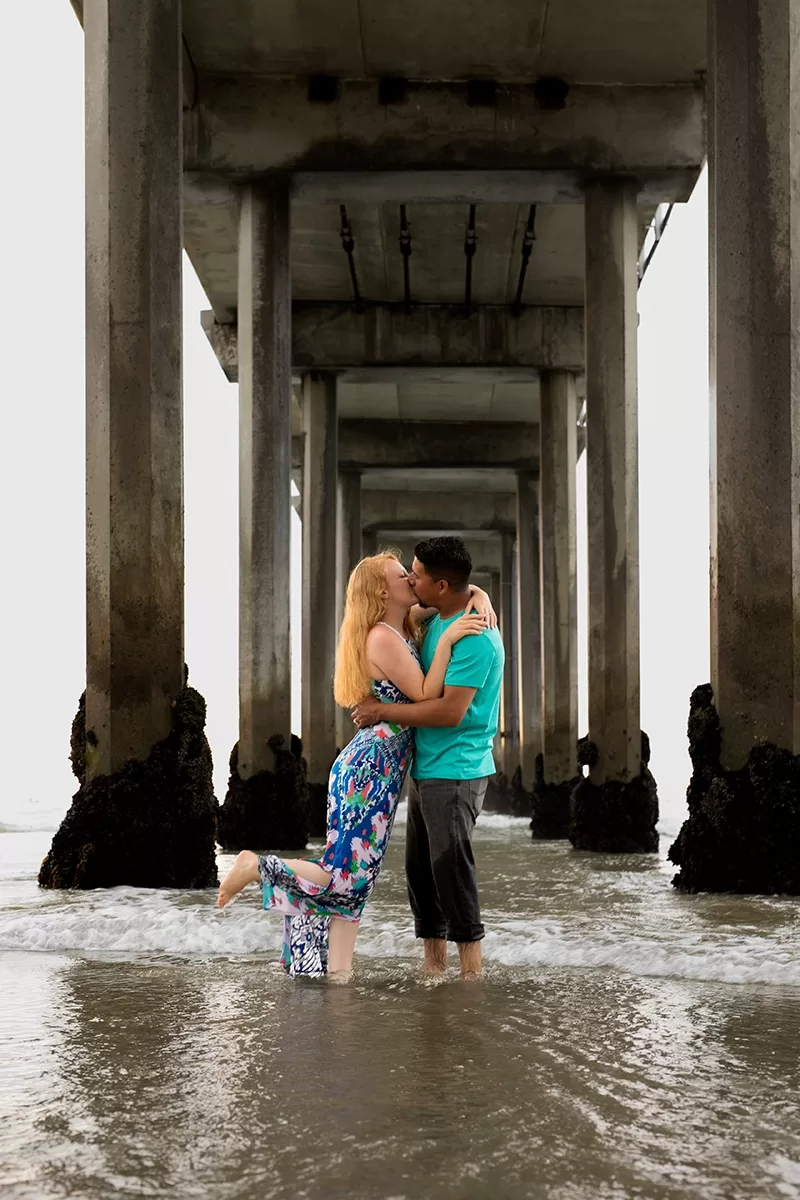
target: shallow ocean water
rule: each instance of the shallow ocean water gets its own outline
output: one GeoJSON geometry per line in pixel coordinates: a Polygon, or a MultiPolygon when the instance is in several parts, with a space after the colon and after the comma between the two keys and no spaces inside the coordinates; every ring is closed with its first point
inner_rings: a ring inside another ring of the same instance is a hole
{"type": "Polygon", "coordinates": [[[465,984],[454,969],[435,987],[422,980],[403,887],[401,811],[379,888],[363,922],[352,984],[291,983],[275,965],[281,922],[261,912],[255,887],[220,914],[212,894],[114,890],[85,894],[39,892],[34,875],[51,836],[44,832],[0,833],[0,1194],[5,1197],[213,1197],[218,1200],[303,1196],[382,1198],[451,1197],[800,1197],[800,906],[795,900],[677,895],[665,856],[617,858],[574,854],[565,843],[531,843],[525,822],[485,814],[475,834],[486,926],[484,980],[465,984]]]}

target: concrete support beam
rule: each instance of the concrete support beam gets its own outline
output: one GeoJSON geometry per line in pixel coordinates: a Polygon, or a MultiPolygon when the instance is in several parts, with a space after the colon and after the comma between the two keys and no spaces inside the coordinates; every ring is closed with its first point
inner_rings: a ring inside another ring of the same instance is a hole
{"type": "Polygon", "coordinates": [[[540,457],[540,510],[542,601],[542,733],[545,781],[557,784],[569,782],[577,773],[576,748],[578,735],[577,656],[577,568],[576,477],[577,455],[575,377],[565,372],[544,374],[541,381],[540,457]]]}
{"type": "MultiPolygon", "coordinates": [[[[337,609],[336,628],[340,628],[343,615],[346,589],[350,574],[362,557],[362,494],[360,473],[344,471],[339,474],[338,486],[336,591],[337,609]]],[[[341,748],[351,740],[355,729],[348,711],[337,706],[336,710],[337,732],[337,745],[341,748]]]]}
{"type": "MultiPolygon", "coordinates": [[[[416,204],[435,205],[504,204],[583,204],[586,172],[581,169],[402,170],[298,171],[291,175],[291,194],[293,201],[305,204],[416,204]]],[[[683,167],[650,168],[640,174],[640,204],[644,207],[655,207],[662,203],[684,202],[690,199],[702,162],[683,167]]],[[[184,175],[184,203],[187,208],[231,205],[238,188],[236,175],[224,171],[185,170],[184,175]]]]}
{"type": "MultiPolygon", "coordinates": [[[[584,203],[585,170],[535,170],[479,170],[337,171],[297,172],[292,177],[292,198],[301,203],[432,204],[539,204],[544,205],[584,203]]],[[[652,206],[665,202],[679,202],[689,200],[700,165],[682,168],[648,169],[642,178],[641,205],[652,206]]],[[[198,200],[207,194],[219,203],[226,187],[231,186],[221,177],[203,177],[187,171],[188,182],[198,200]]]]}
{"type": "Polygon", "coordinates": [[[586,221],[588,594],[589,604],[589,737],[598,746],[599,760],[591,775],[592,783],[636,778],[640,769],[638,507],[637,372],[637,259],[636,186],[626,180],[595,181],[587,190],[586,221]]]}
{"type": "Polygon", "coordinates": [[[185,162],[188,170],[226,172],[241,176],[271,172],[440,170],[444,162],[453,170],[629,172],[641,179],[699,168],[705,155],[703,90],[689,86],[655,87],[572,86],[563,110],[542,110],[527,84],[501,85],[494,108],[469,105],[467,83],[412,83],[406,103],[386,106],[378,102],[378,80],[342,80],[338,99],[333,104],[313,104],[308,101],[306,80],[206,74],[201,78],[200,101],[186,127],[185,162]]]}
{"type": "Polygon", "coordinates": [[[184,677],[181,332],[181,26],[178,0],[132,0],[128,5],[96,3],[85,4],[86,125],[87,669],[87,779],[117,771],[128,759],[146,760],[154,744],[171,732],[174,701],[182,689],[184,677]]]}
{"type": "Polygon", "coordinates": [[[515,532],[504,532],[501,537],[501,554],[499,578],[500,598],[499,616],[501,633],[506,651],[506,660],[501,701],[501,754],[502,770],[510,779],[519,764],[519,747],[515,722],[516,710],[514,691],[518,687],[515,655],[511,652],[517,640],[513,632],[513,568],[515,532]]]}
{"type": "MultiPolygon", "coordinates": [[[[335,370],[346,373],[347,381],[368,381],[391,372],[393,379],[428,369],[438,372],[470,370],[475,367],[535,376],[542,369],[582,370],[584,358],[583,309],[572,307],[528,307],[515,317],[508,306],[483,305],[468,315],[460,305],[418,305],[407,313],[402,305],[372,304],[359,314],[350,304],[295,301],[292,310],[292,362],[297,371],[335,370]]],[[[236,326],[217,324],[211,311],[201,314],[203,327],[227,378],[234,383],[239,375],[236,326]]]]}
{"type": "Polygon", "coordinates": [[[302,736],[309,783],[321,788],[327,783],[330,768],[336,755],[336,729],[333,681],[337,632],[337,610],[331,592],[336,576],[337,512],[337,401],[335,376],[308,376],[304,380],[305,463],[304,470],[303,537],[302,736]]]}
{"type": "Polygon", "coordinates": [[[240,614],[239,627],[240,719],[238,769],[242,779],[275,766],[266,740],[281,733],[288,747],[291,730],[291,662],[290,613],[291,410],[289,204],[285,182],[273,181],[246,187],[241,200],[238,303],[242,368],[239,389],[240,431],[240,614]]]}
{"type": "Polygon", "coordinates": [[[516,530],[516,506],[514,495],[501,493],[469,492],[452,493],[411,491],[407,492],[370,491],[365,489],[361,495],[361,520],[364,528],[388,531],[392,529],[426,528],[432,531],[484,530],[489,531],[516,530]]]}
{"type": "MultiPolygon", "coordinates": [[[[184,110],[191,109],[194,105],[197,95],[197,74],[188,51],[185,40],[181,38],[181,91],[184,110]]],[[[80,24],[84,26],[84,14],[85,0],[70,0],[73,9],[80,24]]]]}
{"type": "Polygon", "coordinates": [[[723,731],[722,760],[726,768],[741,768],[754,745],[766,741],[800,754],[800,328],[797,315],[800,302],[800,19],[794,0],[713,0],[709,3],[710,27],[709,157],[711,402],[711,680],[723,731]]]}
{"type": "Polygon", "coordinates": [[[539,522],[539,490],[537,477],[530,472],[522,471],[517,476],[517,511],[519,670],[520,756],[523,786],[531,791],[534,784],[536,756],[542,751],[541,670],[541,612],[539,522]]]}
{"type": "MultiPolygon", "coordinates": [[[[366,475],[388,469],[427,468],[445,469],[474,467],[538,471],[538,426],[520,422],[480,422],[462,423],[430,421],[340,420],[339,425],[339,469],[362,471],[366,475]]],[[[303,452],[303,438],[293,438],[293,462],[299,465],[303,452]]]]}
{"type": "MultiPolygon", "coordinates": [[[[499,535],[476,534],[469,531],[459,531],[459,536],[463,536],[472,557],[474,571],[490,574],[500,570],[500,539],[499,535]]],[[[420,530],[406,531],[390,530],[364,533],[365,542],[374,536],[376,549],[393,549],[398,552],[404,565],[410,566],[414,556],[414,548],[418,542],[430,536],[438,536],[438,531],[420,530]]]]}

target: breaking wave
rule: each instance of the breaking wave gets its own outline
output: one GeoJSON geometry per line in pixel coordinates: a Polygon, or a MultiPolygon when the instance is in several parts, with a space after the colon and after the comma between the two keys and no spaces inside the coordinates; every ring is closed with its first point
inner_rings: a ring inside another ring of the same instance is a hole
{"type": "MultiPolygon", "coordinates": [[[[237,901],[222,912],[216,909],[208,893],[166,893],[122,889],[73,897],[66,903],[43,902],[35,908],[0,913],[0,949],[40,952],[77,952],[89,957],[130,956],[225,958],[258,955],[273,957],[281,942],[282,920],[264,913],[250,896],[237,901]]],[[[749,935],[743,931],[720,931],[713,935],[687,934],[686,929],[648,935],[613,927],[590,932],[551,920],[530,918],[510,919],[487,913],[486,963],[528,972],[552,969],[611,969],[634,975],[741,984],[758,983],[800,987],[800,958],[794,941],[749,935]]],[[[359,943],[359,959],[416,958],[418,953],[410,922],[404,915],[380,919],[366,914],[359,943]]]]}

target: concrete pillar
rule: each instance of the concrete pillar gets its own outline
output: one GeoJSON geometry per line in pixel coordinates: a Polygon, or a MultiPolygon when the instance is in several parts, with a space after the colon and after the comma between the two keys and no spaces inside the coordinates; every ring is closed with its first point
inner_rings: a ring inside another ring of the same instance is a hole
{"type": "Polygon", "coordinates": [[[238,769],[242,779],[275,765],[266,740],[277,733],[283,735],[288,746],[291,729],[290,554],[291,473],[291,295],[289,253],[290,210],[287,184],[282,180],[246,186],[242,196],[240,220],[238,308],[240,437],[240,724],[238,769]]]}
{"type": "Polygon", "coordinates": [[[576,510],[577,421],[575,380],[570,372],[546,372],[541,377],[540,455],[540,515],[542,602],[542,733],[545,780],[549,783],[564,783],[574,778],[577,772],[577,587],[576,510]]]}
{"type": "Polygon", "coordinates": [[[501,588],[500,587],[500,570],[491,570],[489,573],[489,597],[499,616],[501,588]]]}
{"type": "Polygon", "coordinates": [[[365,530],[362,534],[362,552],[364,557],[372,556],[377,553],[378,540],[375,530],[365,530]]]}
{"type": "MultiPolygon", "coordinates": [[[[501,596],[500,571],[492,570],[489,576],[489,595],[499,619],[501,611],[501,596]]],[[[497,771],[503,770],[503,736],[502,713],[502,695],[501,698],[501,712],[493,749],[497,771]]]]}
{"type": "Polygon", "coordinates": [[[797,316],[800,299],[800,16],[793,0],[710,0],[708,144],[709,184],[711,467],[711,682],[723,730],[722,763],[730,769],[742,766],[754,744],[767,741],[800,754],[800,327],[797,316]]]}
{"type": "MultiPolygon", "coordinates": [[[[337,553],[337,581],[336,585],[337,605],[337,635],[343,617],[345,593],[350,573],[362,557],[361,504],[361,474],[355,471],[344,471],[339,473],[337,518],[338,526],[337,553]]],[[[350,741],[354,733],[354,727],[348,710],[336,707],[337,744],[340,749],[350,741]]]]}
{"type": "Polygon", "coordinates": [[[513,633],[513,581],[514,535],[508,531],[501,536],[500,605],[499,609],[500,629],[506,653],[506,659],[501,700],[502,763],[504,773],[510,778],[519,763],[519,752],[516,737],[514,691],[517,685],[515,645],[516,639],[513,633]]]}
{"type": "Polygon", "coordinates": [[[342,600],[349,577],[352,570],[362,557],[361,502],[361,472],[351,471],[344,471],[339,473],[338,490],[338,526],[339,532],[337,550],[337,592],[342,600]]]}
{"type": "Polygon", "coordinates": [[[302,738],[310,785],[325,785],[336,753],[336,727],[333,679],[337,630],[335,593],[337,526],[337,387],[335,375],[306,375],[303,384],[303,408],[305,439],[303,526],[303,627],[302,650],[302,738]]]}
{"type": "Polygon", "coordinates": [[[541,616],[539,534],[539,498],[537,476],[530,472],[519,471],[517,477],[518,615],[519,643],[519,693],[520,753],[523,786],[529,791],[534,787],[535,761],[541,750],[541,616]]]}
{"type": "Polygon", "coordinates": [[[86,710],[88,779],[115,772],[129,759],[146,760],[154,744],[171,732],[173,704],[183,686],[183,536],[181,348],[182,162],[181,25],[179,0],[137,0],[115,5],[94,0],[85,4],[86,142],[87,677],[86,710]]]}
{"type": "Polygon", "coordinates": [[[589,642],[589,737],[598,746],[599,760],[590,777],[597,785],[609,780],[631,780],[640,770],[637,391],[637,187],[626,179],[605,179],[592,182],[586,189],[586,303],[587,463],[589,642]]]}

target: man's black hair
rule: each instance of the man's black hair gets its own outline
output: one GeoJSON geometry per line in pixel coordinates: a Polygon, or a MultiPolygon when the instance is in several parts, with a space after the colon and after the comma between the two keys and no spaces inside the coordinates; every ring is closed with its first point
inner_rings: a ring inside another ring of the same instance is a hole
{"type": "Polygon", "coordinates": [[[445,579],[453,591],[462,591],[467,587],[472,569],[472,560],[464,542],[460,537],[444,536],[423,540],[415,546],[415,557],[421,562],[432,579],[437,582],[445,579]]]}

